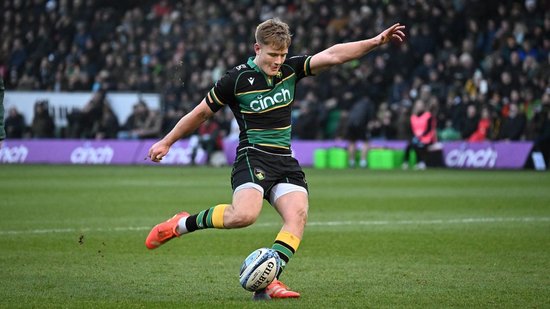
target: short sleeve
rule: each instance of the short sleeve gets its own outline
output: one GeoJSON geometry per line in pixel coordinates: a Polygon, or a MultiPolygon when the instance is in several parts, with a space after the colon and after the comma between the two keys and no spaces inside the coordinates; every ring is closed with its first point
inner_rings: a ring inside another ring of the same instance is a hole
{"type": "Polygon", "coordinates": [[[206,97],[206,101],[208,105],[213,112],[216,112],[224,106],[229,105],[234,101],[234,86],[235,82],[229,73],[227,73],[219,79],[208,93],[206,97]]]}
{"type": "Polygon", "coordinates": [[[311,76],[312,75],[310,67],[310,64],[311,56],[305,55],[301,55],[303,56],[294,56],[287,59],[285,63],[293,68],[293,69],[296,74],[298,79],[300,79],[307,76],[311,76]]]}

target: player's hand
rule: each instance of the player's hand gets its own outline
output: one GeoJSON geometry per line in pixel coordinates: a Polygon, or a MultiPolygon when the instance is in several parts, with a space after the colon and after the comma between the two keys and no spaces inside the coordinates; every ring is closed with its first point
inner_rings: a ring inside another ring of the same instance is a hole
{"type": "Polygon", "coordinates": [[[147,158],[149,158],[154,162],[160,162],[164,156],[169,152],[170,146],[164,143],[162,142],[164,141],[159,141],[151,146],[148,153],[147,158]]]}
{"type": "Polygon", "coordinates": [[[405,26],[398,23],[396,23],[379,34],[380,44],[381,45],[385,44],[389,42],[393,39],[400,41],[398,42],[403,42],[406,36],[404,33],[405,26]]]}

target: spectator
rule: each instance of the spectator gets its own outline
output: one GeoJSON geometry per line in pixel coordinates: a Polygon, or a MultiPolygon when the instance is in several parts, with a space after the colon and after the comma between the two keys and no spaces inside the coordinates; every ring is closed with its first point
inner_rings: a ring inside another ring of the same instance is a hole
{"type": "MultiPolygon", "coordinates": [[[[442,102],[448,97],[453,106],[443,106],[437,117],[441,131],[449,119],[456,130],[460,130],[467,103],[491,104],[491,113],[500,113],[505,99],[512,100],[513,90],[519,91],[522,99],[526,99],[525,90],[530,89],[537,98],[549,87],[550,57],[548,1],[500,1],[496,9],[492,1],[455,1],[461,5],[453,5],[447,0],[386,2],[353,0],[328,4],[324,1],[281,1],[277,5],[265,4],[257,9],[249,6],[249,1],[204,1],[196,4],[192,0],[137,2],[80,1],[73,2],[37,1],[30,15],[21,13],[26,7],[20,0],[5,0],[3,6],[1,30],[3,34],[0,50],[0,71],[8,88],[14,90],[90,91],[107,90],[167,93],[162,102],[173,102],[174,97],[163,89],[174,82],[177,90],[176,100],[186,97],[191,102],[198,101],[197,95],[204,92],[225,69],[237,65],[236,60],[247,56],[248,29],[267,16],[280,16],[287,19],[295,30],[296,42],[311,42],[309,51],[300,43],[291,46],[288,54],[315,53],[320,47],[348,39],[354,39],[379,25],[402,19],[410,21],[409,43],[396,48],[379,48],[360,64],[352,62],[319,77],[320,82],[309,84],[303,94],[297,94],[297,104],[310,90],[317,95],[316,102],[306,108],[326,130],[312,138],[335,138],[347,120],[342,116],[349,108],[341,106],[343,98],[332,93],[345,93],[341,88],[356,87],[365,93],[353,91],[356,101],[368,95],[377,111],[381,102],[389,102],[399,121],[401,107],[410,110],[412,101],[417,100],[425,85],[442,102]],[[386,62],[390,56],[394,61],[386,62]]],[[[402,122],[397,128],[399,139],[408,127],[402,122]]],[[[299,114],[302,119],[313,121],[306,114],[299,114]]],[[[499,130],[498,120],[490,130],[499,130]]],[[[534,119],[527,113],[531,128],[534,119]]]]}
{"type": "Polygon", "coordinates": [[[163,119],[160,111],[155,109],[156,110],[149,110],[146,120],[142,127],[136,131],[137,137],[141,139],[148,138],[155,138],[159,137],[162,129],[162,121],[163,119]]]}
{"type": "Polygon", "coordinates": [[[12,139],[19,139],[23,138],[25,131],[26,126],[24,117],[15,107],[11,107],[8,111],[8,115],[5,121],[5,125],[6,137],[12,139]]]}
{"type": "Polygon", "coordinates": [[[195,164],[195,159],[199,147],[206,152],[206,162],[210,164],[214,153],[223,150],[223,132],[220,125],[216,119],[217,118],[211,118],[202,123],[197,132],[198,141],[193,149],[192,158],[192,163],[195,164]]]}
{"type": "Polygon", "coordinates": [[[469,104],[466,110],[466,116],[461,127],[461,138],[467,141],[476,130],[478,128],[479,118],[477,114],[477,109],[475,104],[469,104]]]}
{"type": "Polygon", "coordinates": [[[53,119],[50,115],[48,109],[48,101],[39,101],[35,103],[34,110],[34,117],[32,121],[31,130],[32,136],[35,138],[53,138],[55,128],[53,119]]]}
{"type": "Polygon", "coordinates": [[[492,124],[490,112],[488,107],[483,107],[481,110],[481,115],[479,120],[477,124],[476,130],[470,135],[469,135],[467,140],[470,142],[478,142],[488,140],[491,127],[491,122],[492,124]]]}
{"type": "Polygon", "coordinates": [[[293,131],[293,138],[307,140],[313,140],[318,138],[320,128],[318,114],[316,111],[318,101],[317,97],[314,92],[310,91],[306,95],[305,99],[300,101],[299,105],[299,109],[297,112],[298,116],[294,119],[295,125],[293,131]]]}
{"type": "Polygon", "coordinates": [[[408,168],[409,154],[410,150],[415,151],[417,160],[416,168],[421,170],[426,169],[426,164],[425,164],[428,148],[431,144],[435,143],[437,138],[436,131],[435,118],[433,118],[431,112],[427,110],[427,108],[422,100],[417,100],[414,105],[413,112],[410,118],[411,128],[413,136],[405,152],[404,163],[403,168],[408,168]]]}
{"type": "Polygon", "coordinates": [[[68,136],[72,138],[94,138],[95,134],[94,129],[103,118],[104,107],[106,104],[106,91],[97,91],[82,109],[73,109],[67,116],[69,124],[68,127],[68,136]]]}
{"type": "Polygon", "coordinates": [[[129,139],[135,139],[139,138],[138,133],[139,130],[145,127],[145,123],[146,123],[149,112],[147,105],[142,101],[140,101],[133,106],[132,113],[128,117],[118,134],[118,138],[129,139]]]}
{"type": "Polygon", "coordinates": [[[369,134],[367,125],[372,117],[373,119],[373,107],[369,100],[364,98],[355,103],[350,110],[346,130],[346,139],[348,143],[348,151],[349,167],[355,167],[356,163],[356,158],[357,144],[360,143],[360,158],[359,163],[360,167],[367,167],[367,158],[369,134]]]}
{"type": "Polygon", "coordinates": [[[95,122],[92,131],[94,138],[99,140],[106,139],[116,139],[118,135],[119,125],[118,119],[114,113],[110,105],[108,104],[104,104],[101,119],[95,122]]]}
{"type": "Polygon", "coordinates": [[[173,106],[169,106],[164,114],[164,116],[162,122],[161,135],[164,134],[164,135],[168,133],[175,125],[185,114],[185,113],[181,108],[173,106]]]}
{"type": "Polygon", "coordinates": [[[509,106],[508,116],[504,119],[498,137],[499,140],[512,141],[516,141],[522,139],[524,133],[526,122],[525,116],[519,113],[519,109],[517,103],[510,103],[509,106]]]}
{"type": "Polygon", "coordinates": [[[461,135],[459,131],[458,131],[453,127],[452,122],[451,120],[446,120],[444,128],[438,131],[438,139],[442,141],[452,141],[459,140],[461,139],[461,135]]]}
{"type": "Polygon", "coordinates": [[[163,120],[162,116],[158,110],[150,110],[144,101],[140,101],[134,105],[133,112],[128,118],[122,130],[118,133],[118,138],[131,139],[138,139],[159,137],[162,129],[163,120]]]}
{"type": "Polygon", "coordinates": [[[396,129],[393,120],[393,114],[390,109],[386,108],[382,108],[382,106],[387,106],[387,104],[383,104],[379,110],[376,118],[369,122],[368,127],[370,133],[371,139],[387,140],[391,140],[396,139],[397,130],[396,129]]]}

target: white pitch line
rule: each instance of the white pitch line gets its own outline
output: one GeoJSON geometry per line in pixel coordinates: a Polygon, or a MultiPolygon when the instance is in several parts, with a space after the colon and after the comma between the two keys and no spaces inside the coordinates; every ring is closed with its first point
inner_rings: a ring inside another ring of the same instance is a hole
{"type": "Polygon", "coordinates": [[[474,218],[452,219],[421,220],[406,220],[390,221],[386,220],[376,221],[344,221],[314,222],[308,223],[308,225],[319,226],[319,225],[330,226],[355,225],[425,225],[448,224],[460,224],[483,223],[515,222],[550,222],[550,217],[523,217],[517,218],[509,217],[511,218],[502,217],[500,218],[474,218]]]}
{"type": "MultiPolygon", "coordinates": [[[[392,221],[388,220],[360,221],[326,221],[308,222],[306,226],[346,226],[351,225],[374,226],[409,225],[432,225],[455,224],[497,223],[514,222],[526,223],[535,222],[550,222],[550,217],[487,217],[485,218],[473,218],[451,219],[419,220],[402,220],[392,221]]],[[[23,230],[0,230],[0,235],[40,234],[68,233],[99,232],[116,232],[139,231],[145,231],[150,230],[153,226],[143,227],[129,227],[99,228],[67,228],[45,229],[23,230]]],[[[256,224],[255,226],[276,226],[281,223],[270,222],[256,224]]]]}

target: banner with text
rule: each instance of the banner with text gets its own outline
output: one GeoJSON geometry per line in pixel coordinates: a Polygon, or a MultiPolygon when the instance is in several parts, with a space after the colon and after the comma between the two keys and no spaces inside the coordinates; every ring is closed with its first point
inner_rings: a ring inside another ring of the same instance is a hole
{"type": "Polygon", "coordinates": [[[531,150],[533,146],[533,142],[480,142],[476,143],[456,142],[448,142],[444,144],[443,151],[445,166],[452,168],[474,168],[497,169],[521,169],[525,164],[531,150]]]}
{"type": "MultiPolygon", "coordinates": [[[[155,164],[146,159],[149,149],[156,140],[107,140],[101,141],[79,140],[53,140],[4,140],[4,146],[0,151],[0,164],[113,164],[117,165],[144,164],[155,164]]],[[[484,142],[480,143],[450,142],[443,144],[443,158],[446,166],[452,168],[511,169],[521,169],[525,164],[533,145],[533,142],[484,142]]],[[[170,151],[161,161],[161,165],[204,165],[207,161],[207,154],[191,140],[186,139],[179,141],[173,145],[170,151]]],[[[313,166],[313,154],[316,149],[345,148],[347,144],[345,141],[304,141],[298,140],[293,142],[293,156],[305,167],[313,166]]],[[[373,141],[368,146],[372,148],[405,149],[407,143],[403,141],[373,141]]],[[[229,164],[234,162],[237,142],[227,140],[224,144],[224,153],[229,164]]]]}

